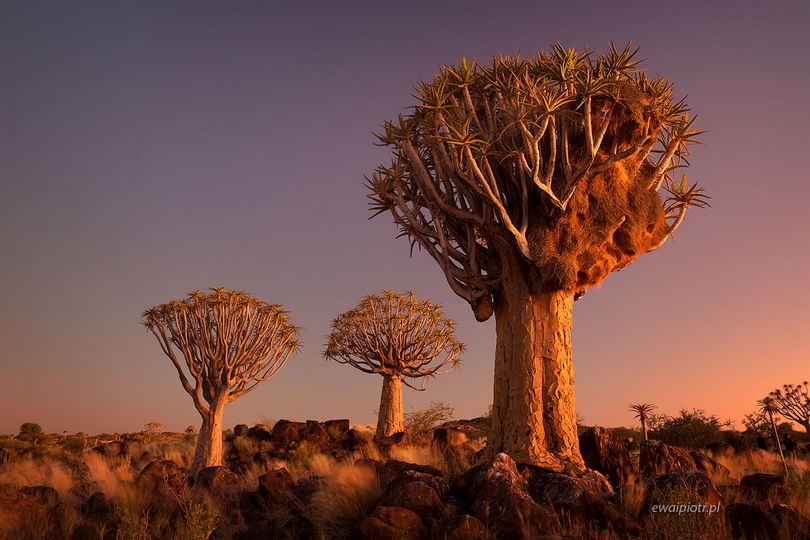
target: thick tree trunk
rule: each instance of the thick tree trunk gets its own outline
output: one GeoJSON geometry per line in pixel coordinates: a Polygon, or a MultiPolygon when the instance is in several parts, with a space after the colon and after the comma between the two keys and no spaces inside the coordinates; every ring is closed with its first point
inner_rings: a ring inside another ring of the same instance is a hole
{"type": "Polygon", "coordinates": [[[191,466],[190,475],[193,479],[200,471],[207,467],[218,466],[222,465],[222,422],[225,405],[224,400],[218,400],[210,406],[208,415],[203,417],[202,425],[199,431],[194,458],[191,466]]]}
{"type": "Polygon", "coordinates": [[[389,375],[384,375],[380,406],[378,418],[376,437],[387,437],[399,432],[404,431],[404,418],[402,392],[402,384],[399,376],[389,375]]]}
{"type": "Polygon", "coordinates": [[[520,463],[527,463],[576,475],[584,471],[584,464],[579,451],[574,391],[574,377],[570,334],[572,323],[573,293],[533,291],[529,283],[518,272],[504,277],[502,289],[495,300],[496,337],[495,379],[492,418],[487,446],[489,455],[504,452],[520,463]]]}
{"type": "Polygon", "coordinates": [[[645,418],[642,418],[641,422],[643,435],[643,440],[646,441],[648,440],[648,432],[647,423],[645,418]]]}

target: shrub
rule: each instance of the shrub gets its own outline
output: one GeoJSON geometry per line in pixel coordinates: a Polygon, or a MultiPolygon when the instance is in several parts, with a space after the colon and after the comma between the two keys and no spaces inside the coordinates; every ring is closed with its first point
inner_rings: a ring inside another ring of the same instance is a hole
{"type": "Polygon", "coordinates": [[[724,441],[723,428],[730,426],[731,421],[721,421],[716,415],[708,416],[703,410],[697,409],[688,410],[683,408],[678,416],[672,417],[665,415],[655,415],[650,419],[651,437],[671,445],[688,448],[699,449],[711,443],[724,441]]]}
{"type": "Polygon", "coordinates": [[[432,429],[439,424],[450,420],[453,416],[454,408],[443,402],[432,402],[428,408],[412,412],[405,414],[404,422],[406,433],[415,440],[422,439],[428,437],[432,429]]]}

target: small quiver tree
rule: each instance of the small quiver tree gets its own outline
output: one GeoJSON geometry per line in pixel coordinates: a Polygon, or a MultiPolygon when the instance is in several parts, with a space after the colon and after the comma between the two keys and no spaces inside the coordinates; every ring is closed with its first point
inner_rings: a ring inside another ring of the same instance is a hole
{"type": "Polygon", "coordinates": [[[642,432],[642,436],[644,441],[648,440],[648,423],[651,416],[656,407],[654,404],[648,403],[641,403],[639,404],[630,404],[629,410],[636,413],[634,417],[640,421],[642,432]]]}
{"type": "Polygon", "coordinates": [[[376,437],[387,437],[404,430],[404,413],[402,393],[402,384],[418,391],[425,388],[414,386],[413,382],[448,372],[460,365],[459,355],[463,352],[465,346],[454,338],[454,321],[444,317],[440,305],[425,300],[420,302],[413,291],[402,295],[385,290],[382,295],[371,295],[362,300],[356,308],[338,316],[333,322],[324,357],[356,368],[363,372],[382,375],[383,382],[376,437]]]}
{"type": "Polygon", "coordinates": [[[779,407],[771,396],[767,396],[756,403],[759,407],[759,412],[767,417],[772,431],[774,441],[778,451],[786,475],[789,473],[784,455],[774,415],[779,414],[779,407]]]}
{"type": "Polygon", "coordinates": [[[221,465],[222,455],[222,420],[225,406],[275,375],[293,351],[299,348],[299,328],[291,323],[285,310],[280,306],[255,299],[243,292],[224,288],[212,288],[210,293],[192,291],[186,298],[157,306],[144,312],[143,323],[154,336],[177,370],[183,388],[190,395],[202,421],[190,474],[195,477],[203,468],[221,465]]]}
{"type": "Polygon", "coordinates": [[[687,165],[688,148],[699,134],[683,100],[674,101],[671,84],[661,78],[648,79],[629,46],[620,52],[612,46],[605,54],[557,47],[533,57],[500,57],[487,66],[466,62],[442,68],[431,82],[422,82],[414,89],[418,102],[395,121],[386,123],[378,139],[394,153],[392,164],[379,166],[367,180],[374,215],[389,211],[404,236],[436,259],[453,291],[469,303],[479,322],[496,315],[496,344],[493,412],[487,447],[490,453],[505,452],[518,461],[557,470],[584,469],[578,446],[570,336],[573,300],[640,256],[661,246],[682,222],[688,207],[708,205],[700,187],[671,179],[672,170],[687,165]]]}
{"type": "Polygon", "coordinates": [[[781,389],[777,389],[769,394],[774,406],[776,406],[778,414],[789,420],[797,423],[803,427],[807,433],[810,433],[810,384],[807,380],[797,385],[789,384],[785,384],[781,389]]]}

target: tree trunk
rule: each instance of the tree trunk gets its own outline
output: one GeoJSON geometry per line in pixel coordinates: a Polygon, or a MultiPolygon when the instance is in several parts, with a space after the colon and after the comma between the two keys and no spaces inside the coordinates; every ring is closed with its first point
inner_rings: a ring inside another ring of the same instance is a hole
{"type": "Polygon", "coordinates": [[[585,467],[579,451],[574,390],[574,377],[570,334],[572,322],[573,294],[566,292],[533,291],[529,280],[505,266],[502,289],[495,300],[496,334],[496,353],[492,418],[487,448],[490,456],[500,452],[506,453],[519,463],[528,463],[571,474],[582,473],[585,467]]]}
{"type": "Polygon", "coordinates": [[[399,432],[404,431],[404,418],[402,392],[402,384],[399,376],[391,375],[384,375],[380,406],[378,418],[376,437],[387,437],[399,432]]]}
{"type": "Polygon", "coordinates": [[[774,436],[775,441],[784,469],[786,476],[788,473],[788,469],[782,448],[778,433],[777,427],[773,417],[773,414],[769,412],[769,417],[774,436]]]}
{"type": "Polygon", "coordinates": [[[646,441],[648,440],[648,430],[647,425],[646,418],[642,418],[641,421],[643,436],[643,440],[646,441]]]}
{"type": "Polygon", "coordinates": [[[190,475],[193,479],[198,473],[205,468],[215,466],[221,466],[222,462],[222,423],[225,404],[224,400],[218,399],[210,406],[208,415],[203,417],[202,425],[199,431],[194,458],[191,466],[190,475]]]}

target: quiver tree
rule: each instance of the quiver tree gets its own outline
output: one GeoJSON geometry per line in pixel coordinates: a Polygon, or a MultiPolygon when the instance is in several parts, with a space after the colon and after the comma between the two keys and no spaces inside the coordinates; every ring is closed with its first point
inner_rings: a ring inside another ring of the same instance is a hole
{"type": "Polygon", "coordinates": [[[631,404],[629,410],[636,413],[635,418],[639,420],[641,425],[643,439],[644,441],[648,440],[648,422],[653,412],[656,408],[655,404],[647,403],[641,403],[639,404],[631,404]]]}
{"type": "Polygon", "coordinates": [[[769,395],[756,403],[759,407],[759,412],[767,417],[770,426],[772,430],[773,437],[777,448],[786,474],[788,474],[788,469],[784,455],[774,415],[778,414],[779,408],[773,399],[769,395]]]}
{"type": "Polygon", "coordinates": [[[453,291],[470,304],[477,320],[484,321],[495,313],[497,337],[493,412],[487,451],[507,453],[517,460],[559,470],[583,467],[578,448],[570,335],[573,300],[639,256],[660,247],[681,224],[688,208],[708,205],[701,187],[670,178],[675,169],[687,165],[688,149],[698,135],[684,100],[673,101],[672,85],[662,78],[648,79],[629,47],[620,52],[612,46],[605,54],[556,47],[548,54],[496,58],[488,67],[463,60],[458,66],[444,66],[431,82],[422,82],[415,88],[416,104],[394,122],[387,122],[377,138],[394,152],[392,164],[378,167],[367,180],[374,215],[390,211],[403,236],[435,258],[453,291]]]}
{"type": "Polygon", "coordinates": [[[190,395],[202,421],[190,474],[194,476],[203,468],[221,465],[222,453],[222,419],[225,406],[275,375],[293,351],[299,348],[299,328],[291,323],[285,310],[279,305],[260,301],[243,292],[224,288],[212,288],[208,294],[197,291],[190,292],[186,298],[157,306],[144,312],[143,324],[157,339],[163,351],[175,366],[184,390],[190,395]]]}
{"type": "Polygon", "coordinates": [[[363,372],[382,375],[383,382],[376,436],[386,437],[404,430],[404,417],[402,384],[419,391],[425,389],[414,384],[418,379],[423,385],[426,378],[445,373],[458,367],[464,347],[454,336],[454,321],[444,317],[440,305],[425,300],[420,302],[413,291],[402,295],[385,290],[382,295],[370,295],[363,299],[356,308],[338,316],[333,322],[324,357],[354,367],[363,372]]]}
{"type": "Polygon", "coordinates": [[[768,396],[776,407],[776,412],[785,418],[795,422],[802,426],[806,432],[810,433],[810,383],[805,381],[797,385],[789,384],[784,385],[782,389],[777,389],[772,392],[768,396]]]}

